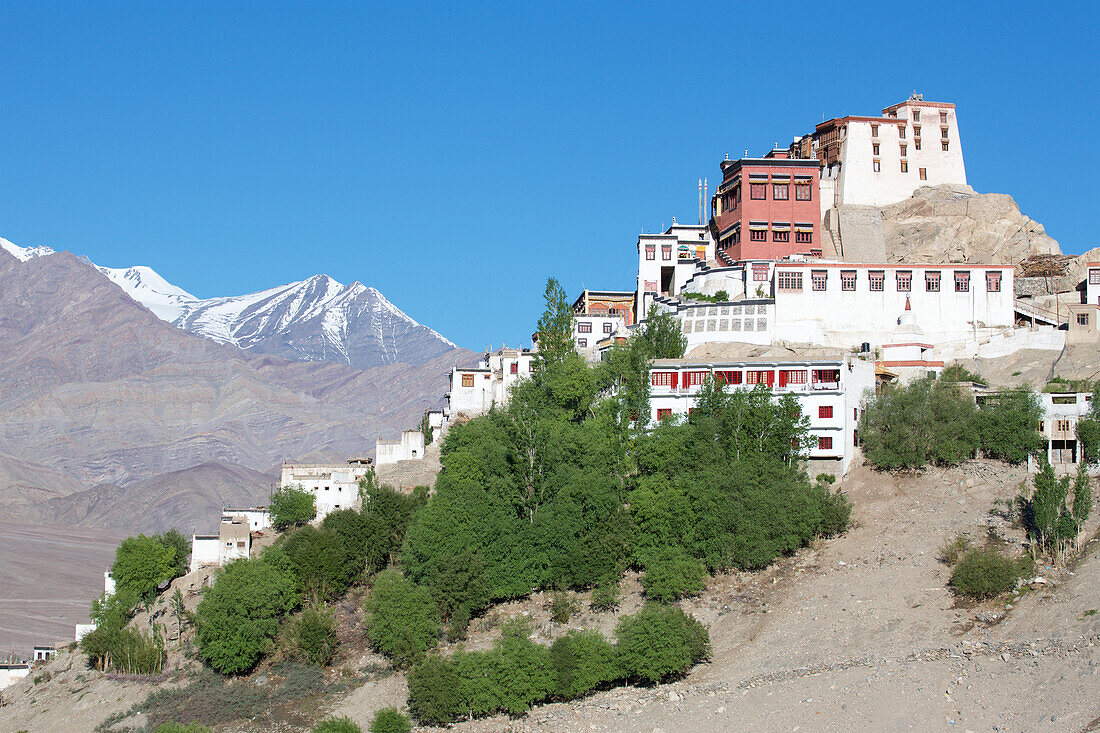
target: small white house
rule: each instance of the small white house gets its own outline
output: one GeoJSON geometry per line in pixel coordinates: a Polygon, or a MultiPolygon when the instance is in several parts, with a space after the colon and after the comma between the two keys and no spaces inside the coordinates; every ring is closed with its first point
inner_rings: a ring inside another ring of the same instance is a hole
{"type": "Polygon", "coordinates": [[[368,458],[350,460],[344,464],[306,464],[283,462],[281,471],[280,486],[297,486],[314,495],[316,501],[317,521],[321,520],[331,511],[356,507],[360,501],[359,488],[359,481],[372,470],[373,461],[368,458]]]}
{"type": "Polygon", "coordinates": [[[29,675],[30,666],[27,662],[9,663],[0,663],[0,690],[4,689],[21,679],[29,675]]]}
{"type": "Polygon", "coordinates": [[[376,448],[375,461],[377,465],[385,465],[408,460],[418,460],[424,458],[425,444],[424,434],[419,430],[404,430],[399,439],[394,441],[382,440],[380,436],[376,442],[376,448]]]}
{"type": "Polygon", "coordinates": [[[56,655],[56,649],[54,646],[44,645],[35,645],[33,648],[33,660],[36,662],[47,661],[56,655]]]}
{"type": "Polygon", "coordinates": [[[250,557],[251,543],[250,521],[244,516],[225,516],[220,523],[218,535],[193,535],[191,557],[189,572],[194,572],[202,567],[222,566],[233,560],[250,557]]]}
{"type": "Polygon", "coordinates": [[[470,418],[486,413],[494,404],[500,406],[506,405],[510,388],[514,383],[529,376],[533,370],[533,364],[538,352],[532,350],[504,347],[494,352],[487,353],[477,366],[466,368],[453,367],[450,377],[450,388],[447,394],[449,410],[449,419],[453,420],[461,417],[470,418]]]}
{"type": "Polygon", "coordinates": [[[249,524],[250,532],[261,532],[272,527],[270,513],[266,507],[240,508],[230,508],[223,509],[222,515],[223,522],[234,517],[243,517],[249,524]]]}

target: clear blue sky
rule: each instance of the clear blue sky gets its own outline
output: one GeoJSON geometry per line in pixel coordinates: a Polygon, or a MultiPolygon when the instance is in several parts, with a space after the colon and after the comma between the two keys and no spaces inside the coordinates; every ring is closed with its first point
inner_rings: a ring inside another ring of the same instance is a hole
{"type": "Polygon", "coordinates": [[[1095,3],[915,3],[699,4],[411,3],[28,3],[0,2],[0,235],[22,245],[43,244],[84,254],[102,266],[145,264],[199,296],[239,294],[322,273],[375,286],[406,312],[466,347],[526,343],[540,312],[544,279],[555,274],[573,296],[582,288],[634,289],[636,234],[697,217],[697,178],[708,176],[713,190],[723,155],[760,154],[830,116],[875,113],[918,89],[930,100],[956,102],[969,181],[981,192],[1007,192],[1071,254],[1099,245],[1100,182],[1093,149],[1100,109],[1100,26],[1095,3]]]}

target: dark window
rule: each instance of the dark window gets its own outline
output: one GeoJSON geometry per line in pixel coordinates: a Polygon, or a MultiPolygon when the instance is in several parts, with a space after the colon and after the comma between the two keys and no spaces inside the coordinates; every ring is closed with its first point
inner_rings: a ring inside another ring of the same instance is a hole
{"type": "Polygon", "coordinates": [[[577,343],[578,347],[583,347],[581,348],[587,347],[587,339],[585,338],[579,338],[578,340],[577,338],[577,343]]]}
{"type": "Polygon", "coordinates": [[[787,272],[781,271],[777,273],[777,287],[779,291],[794,292],[802,292],[802,272],[787,272]]]}
{"type": "Polygon", "coordinates": [[[878,156],[880,153],[880,146],[878,143],[874,143],[876,144],[873,144],[873,155],[878,156]]]}
{"type": "Polygon", "coordinates": [[[987,292],[1001,292],[1001,272],[987,272],[986,276],[987,292]]]}
{"type": "Polygon", "coordinates": [[[914,125],[914,136],[915,138],[919,138],[921,134],[921,129],[920,125],[914,125]]]}
{"type": "Polygon", "coordinates": [[[1087,326],[1089,325],[1089,318],[1088,314],[1080,313],[1082,314],[1077,314],[1076,319],[1078,325],[1087,326]]]}
{"type": "Polygon", "coordinates": [[[518,362],[512,362],[510,366],[510,373],[513,374],[518,374],[518,366],[519,366],[518,362]]]}
{"type": "Polygon", "coordinates": [[[606,334],[611,334],[613,331],[613,323],[603,323],[603,332],[606,334]]]}
{"type": "Polygon", "coordinates": [[[900,292],[911,292],[912,271],[898,271],[896,274],[896,278],[897,290],[900,292]]]}
{"type": "Polygon", "coordinates": [[[808,231],[795,231],[795,241],[798,243],[812,243],[812,232],[808,231]]]}
{"type": "Polygon", "coordinates": [[[904,173],[908,171],[908,169],[907,160],[901,160],[900,163],[900,171],[904,173]]]}
{"type": "Polygon", "coordinates": [[[949,151],[949,143],[947,140],[943,140],[941,144],[942,151],[949,151]]]}
{"type": "Polygon", "coordinates": [[[847,270],[849,271],[841,271],[841,287],[842,291],[856,291],[856,271],[847,270]]]}
{"type": "Polygon", "coordinates": [[[773,241],[778,242],[789,242],[789,231],[773,231],[773,241]]]}
{"type": "Polygon", "coordinates": [[[592,323],[585,321],[583,322],[578,322],[577,327],[578,333],[592,333],[592,323]]]}
{"type": "Polygon", "coordinates": [[[767,237],[767,230],[761,229],[751,229],[750,232],[750,241],[766,241],[767,237]]]}
{"type": "Polygon", "coordinates": [[[818,442],[818,450],[832,450],[832,437],[819,437],[818,442]]]}
{"type": "Polygon", "coordinates": [[[875,124],[871,124],[871,133],[873,137],[877,137],[879,132],[879,125],[875,124]]]}
{"type": "Polygon", "coordinates": [[[885,278],[884,271],[869,271],[868,275],[869,279],[869,290],[872,291],[880,292],[884,290],[884,280],[885,278]]]}
{"type": "Polygon", "coordinates": [[[766,183],[760,183],[750,182],[750,198],[754,200],[761,200],[766,199],[766,183]]]}
{"type": "Polygon", "coordinates": [[[655,260],[655,245],[645,245],[645,255],[647,260],[655,260]]]}
{"type": "Polygon", "coordinates": [[[947,121],[947,112],[940,112],[940,119],[941,123],[945,124],[947,121]]]}
{"type": "Polygon", "coordinates": [[[773,184],[773,200],[788,200],[789,196],[789,185],[784,183],[782,184],[773,184]]]}
{"type": "Polygon", "coordinates": [[[796,183],[795,188],[796,200],[801,201],[808,201],[812,200],[812,192],[810,182],[804,183],[796,183]]]}
{"type": "Polygon", "coordinates": [[[919,179],[922,180],[927,180],[927,169],[922,167],[923,168],[919,168],[919,179]]]}
{"type": "Polygon", "coordinates": [[[828,419],[833,417],[833,406],[819,406],[819,419],[828,419]]]}
{"type": "Polygon", "coordinates": [[[916,150],[921,150],[921,140],[918,138],[914,140],[914,143],[916,150]]]}
{"type": "Polygon", "coordinates": [[[912,112],[912,118],[914,122],[916,122],[920,120],[920,112],[916,110],[912,112]]]}
{"type": "Polygon", "coordinates": [[[970,283],[970,273],[967,271],[956,271],[954,274],[955,288],[955,292],[969,292],[970,288],[969,281],[970,283]]]}
{"type": "Polygon", "coordinates": [[[933,272],[926,272],[925,276],[926,286],[926,292],[940,292],[940,272],[935,271],[933,272]]]}
{"type": "Polygon", "coordinates": [[[946,141],[949,137],[949,128],[945,127],[941,127],[941,138],[946,141]]]}
{"type": "Polygon", "coordinates": [[[898,128],[899,134],[899,138],[902,139],[906,139],[906,127],[902,126],[898,128]]]}
{"type": "Polygon", "coordinates": [[[811,278],[812,290],[817,291],[822,291],[826,290],[827,278],[827,270],[813,270],[811,273],[811,278]]]}

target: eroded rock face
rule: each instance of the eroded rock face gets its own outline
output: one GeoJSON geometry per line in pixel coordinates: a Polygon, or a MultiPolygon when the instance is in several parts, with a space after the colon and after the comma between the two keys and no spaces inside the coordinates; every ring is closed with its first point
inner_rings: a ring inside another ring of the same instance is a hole
{"type": "Polygon", "coordinates": [[[937,186],[918,189],[910,199],[881,208],[883,239],[887,262],[925,262],[1018,263],[1027,257],[1038,254],[1062,254],[1058,243],[1046,234],[1043,225],[1022,214],[1013,198],[1006,194],[979,194],[968,186],[937,186]]]}

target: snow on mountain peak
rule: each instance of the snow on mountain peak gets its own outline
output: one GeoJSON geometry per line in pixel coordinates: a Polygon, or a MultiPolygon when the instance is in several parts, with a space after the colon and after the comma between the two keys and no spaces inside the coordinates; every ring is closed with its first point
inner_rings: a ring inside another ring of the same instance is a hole
{"type": "Polygon", "coordinates": [[[54,250],[46,246],[26,247],[22,247],[13,243],[6,239],[0,237],[0,247],[8,252],[22,262],[38,257],[54,254],[54,250]]]}

